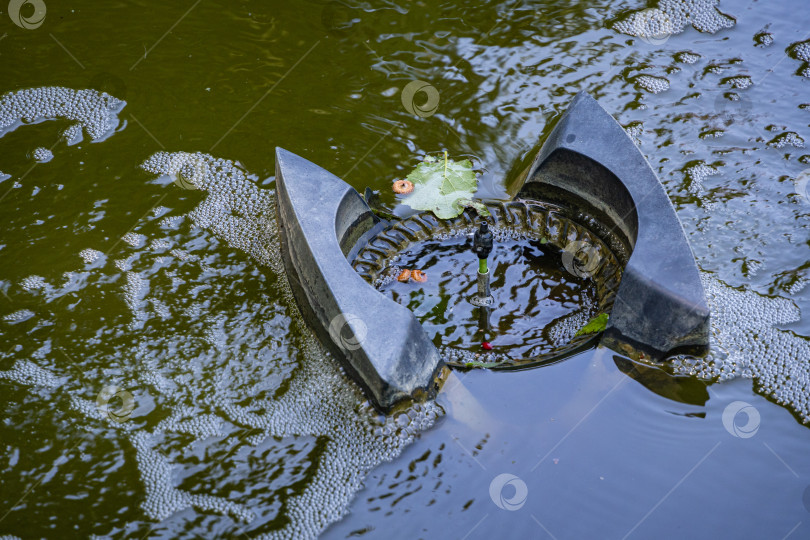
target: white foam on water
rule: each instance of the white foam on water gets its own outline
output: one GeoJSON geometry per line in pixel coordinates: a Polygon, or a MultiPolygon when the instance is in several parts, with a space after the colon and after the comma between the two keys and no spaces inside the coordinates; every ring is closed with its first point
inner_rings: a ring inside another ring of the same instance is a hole
{"type": "Polygon", "coordinates": [[[659,77],[645,74],[641,74],[633,79],[634,83],[639,87],[651,93],[656,94],[666,91],[670,88],[670,84],[669,80],[663,77],[659,77]]]}
{"type": "Polygon", "coordinates": [[[689,192],[697,195],[703,193],[703,184],[705,179],[710,176],[716,175],[720,172],[716,168],[702,161],[698,161],[697,163],[688,164],[684,169],[684,176],[689,192]]]}
{"type": "Polygon", "coordinates": [[[88,248],[81,251],[79,255],[86,264],[91,264],[95,262],[104,257],[103,253],[97,250],[90,248],[88,248]]]}
{"type": "Polygon", "coordinates": [[[775,137],[767,143],[769,147],[773,148],[780,149],[786,146],[792,146],[796,148],[805,148],[805,140],[795,132],[790,131],[788,132],[783,132],[775,137]]]}
{"type": "Polygon", "coordinates": [[[78,90],[61,87],[37,87],[4,94],[0,99],[0,137],[25,123],[31,123],[44,120],[60,118],[76,122],[63,134],[69,141],[76,138],[82,128],[95,140],[101,140],[110,134],[117,126],[119,122],[117,116],[126,103],[106,93],[90,89],[78,90]]]}
{"type": "Polygon", "coordinates": [[[712,275],[703,273],[702,279],[711,313],[711,334],[710,353],[704,358],[679,358],[673,364],[677,372],[692,375],[709,380],[726,380],[737,377],[753,378],[759,391],[794,410],[805,423],[810,423],[810,339],[778,327],[800,321],[800,311],[791,300],[779,297],[768,297],[749,290],[730,287],[712,275]]]}
{"type": "Polygon", "coordinates": [[[38,147],[33,151],[32,155],[33,159],[40,163],[44,163],[52,160],[54,156],[51,150],[43,147],[38,147]]]}
{"type": "Polygon", "coordinates": [[[805,40],[807,41],[795,42],[788,47],[788,53],[791,58],[803,62],[799,69],[799,74],[810,79],[810,40],[805,40]]]}
{"type": "MultiPolygon", "coordinates": [[[[171,459],[176,449],[166,447],[168,436],[191,436],[191,445],[204,445],[217,438],[234,439],[234,447],[256,446],[266,441],[311,438],[323,442],[315,471],[298,493],[285,501],[287,525],[265,537],[290,538],[314,538],[326,527],[343,516],[369,471],[384,461],[394,459],[422,431],[430,427],[443,412],[435,403],[417,404],[395,417],[383,418],[370,407],[357,386],[347,378],[339,364],[324,349],[300,316],[285,278],[279,250],[273,191],[257,187],[247,173],[230,161],[202,154],[159,152],[144,162],[143,169],[171,179],[180,175],[206,194],[202,202],[182,219],[163,218],[156,233],[145,234],[136,226],[121,243],[127,256],[111,267],[100,264],[83,270],[92,277],[119,270],[124,303],[132,316],[125,336],[133,341],[117,361],[109,356],[98,369],[98,390],[109,384],[132,391],[137,406],[148,392],[169,414],[152,428],[144,427],[136,407],[133,418],[122,422],[114,421],[83,395],[87,382],[60,375],[60,362],[52,360],[56,353],[43,345],[33,358],[16,358],[10,370],[0,372],[0,377],[25,385],[60,389],[70,395],[70,406],[85,417],[88,429],[98,429],[99,424],[131,442],[145,496],[142,509],[150,520],[164,521],[189,508],[225,515],[248,528],[258,514],[248,501],[239,501],[214,493],[186,490],[176,485],[177,471],[183,467],[171,459]],[[178,233],[165,225],[166,219],[175,225],[185,222],[191,235],[206,230],[232,249],[246,253],[257,267],[274,275],[283,306],[277,307],[275,326],[284,323],[282,336],[268,334],[261,319],[238,309],[236,315],[217,304],[223,291],[209,285],[210,273],[221,272],[220,281],[227,281],[232,269],[203,265],[200,256],[177,244],[178,233]],[[200,335],[186,335],[169,325],[179,321],[194,321],[200,335]],[[246,353],[230,344],[241,339],[257,346],[246,353]],[[149,329],[156,324],[167,324],[157,335],[149,329]],[[284,383],[286,392],[267,392],[284,383]],[[194,344],[203,341],[207,348],[194,344]]],[[[65,293],[38,276],[28,276],[19,285],[31,295],[65,293]]],[[[102,258],[99,251],[89,247],[80,254],[85,264],[102,258]]],[[[172,211],[160,206],[151,216],[159,217],[172,211]]],[[[180,189],[169,182],[165,189],[180,189]]]]}
{"type": "Polygon", "coordinates": [[[35,316],[34,312],[30,310],[26,309],[21,309],[14,312],[8,314],[3,317],[4,321],[13,323],[20,322],[27,320],[35,316]]]}
{"type": "MultiPolygon", "coordinates": [[[[297,310],[286,280],[281,279],[280,291],[292,313],[291,325],[300,335],[301,361],[294,372],[287,391],[278,399],[255,400],[248,406],[223,398],[217,400],[218,407],[232,423],[261,431],[263,435],[254,438],[258,444],[264,437],[328,437],[327,447],[315,477],[298,497],[288,501],[289,526],[273,535],[280,538],[315,536],[327,525],[343,516],[350,501],[360,488],[367,472],[380,463],[395,458],[419,432],[433,424],[440,411],[435,404],[418,405],[410,410],[403,425],[395,424],[391,417],[381,424],[377,415],[367,406],[357,406],[365,401],[357,387],[348,381],[336,361],[331,358],[307,327],[297,310]]],[[[245,173],[231,162],[203,154],[173,153],[159,152],[145,162],[143,167],[148,171],[175,179],[179,174],[198,189],[207,190],[207,197],[188,215],[197,226],[208,229],[233,247],[244,251],[260,264],[283,276],[284,270],[279,251],[273,191],[258,188],[245,173]]]]}
{"type": "Polygon", "coordinates": [[[721,12],[717,8],[719,0],[660,0],[655,8],[644,9],[633,12],[627,17],[615,23],[613,27],[615,31],[645,39],[659,39],[663,36],[682,33],[689,25],[701,32],[714,33],[720,30],[733,27],[736,22],[734,18],[721,12]]]}

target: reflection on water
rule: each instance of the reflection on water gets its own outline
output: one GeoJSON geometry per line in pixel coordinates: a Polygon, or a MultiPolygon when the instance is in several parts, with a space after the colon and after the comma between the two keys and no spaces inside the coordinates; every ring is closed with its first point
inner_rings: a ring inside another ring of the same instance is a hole
{"type": "Polygon", "coordinates": [[[0,383],[7,400],[0,428],[0,533],[27,537],[80,536],[314,536],[331,522],[327,535],[377,537],[547,535],[559,538],[692,535],[802,537],[808,520],[802,496],[810,482],[806,461],[808,402],[808,268],[806,171],[808,49],[803,2],[581,3],[415,4],[385,1],[330,8],[324,3],[251,5],[249,10],[218,1],[189,6],[47,2],[47,17],[35,30],[9,25],[1,38],[3,73],[0,103],[0,203],[3,209],[0,383]],[[342,176],[360,190],[371,185],[391,205],[390,178],[402,177],[416,156],[442,149],[470,157],[485,169],[479,195],[504,199],[507,171],[522,170],[556,117],[583,88],[593,93],[636,139],[675,204],[698,261],[713,311],[712,353],[705,360],[681,358],[670,373],[598,350],[547,368],[514,374],[458,373],[434,405],[421,406],[395,418],[378,419],[300,321],[276,256],[272,182],[272,146],[284,146],[342,176]],[[414,79],[430,84],[440,94],[437,108],[424,117],[402,106],[401,89],[414,79]],[[519,481],[502,482],[500,504],[490,497],[494,480],[504,473],[516,476],[528,489],[519,509],[508,511],[519,481]],[[741,411],[757,410],[756,430],[741,411]]]}
{"type": "Polygon", "coordinates": [[[538,240],[509,240],[496,242],[489,260],[492,293],[494,300],[489,317],[491,329],[481,328],[478,310],[468,300],[477,290],[478,260],[471,250],[471,239],[464,235],[449,240],[422,242],[400,253],[389,273],[393,276],[402,268],[422,269],[429,277],[425,283],[402,283],[393,279],[379,289],[413,311],[437,346],[474,353],[481,353],[481,343],[488,340],[496,353],[511,358],[530,358],[547,353],[569,341],[579,329],[598,313],[595,286],[589,278],[570,275],[564,271],[559,250],[538,240]]]}

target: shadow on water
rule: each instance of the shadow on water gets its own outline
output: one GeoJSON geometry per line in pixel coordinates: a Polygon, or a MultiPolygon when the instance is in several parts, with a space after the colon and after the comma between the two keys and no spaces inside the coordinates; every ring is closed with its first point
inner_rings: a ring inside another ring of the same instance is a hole
{"type": "Polygon", "coordinates": [[[620,371],[652,392],[658,395],[677,402],[695,405],[705,405],[709,398],[707,383],[688,376],[679,376],[670,374],[662,367],[646,365],[620,356],[614,356],[613,360],[620,371]]]}

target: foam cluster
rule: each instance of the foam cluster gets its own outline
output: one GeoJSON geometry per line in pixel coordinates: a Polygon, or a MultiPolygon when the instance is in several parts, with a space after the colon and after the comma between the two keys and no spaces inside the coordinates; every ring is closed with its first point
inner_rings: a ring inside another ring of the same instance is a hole
{"type": "Polygon", "coordinates": [[[723,82],[730,85],[732,87],[738,89],[745,89],[753,84],[751,77],[747,76],[734,76],[726,79],[725,78],[723,82]]]}
{"type": "Polygon", "coordinates": [[[90,248],[88,248],[81,251],[79,255],[86,264],[91,264],[102,258],[104,255],[103,253],[97,250],[90,248]]]}
{"type": "Polygon", "coordinates": [[[702,161],[688,164],[684,169],[685,181],[689,192],[695,194],[700,194],[703,190],[703,182],[707,177],[718,174],[718,170],[714,167],[709,165],[702,161]]]}
{"type": "MultiPolygon", "coordinates": [[[[257,432],[244,440],[248,444],[257,444],[268,437],[284,438],[310,436],[329,439],[318,470],[301,495],[287,501],[289,525],[276,533],[279,538],[313,538],[330,523],[342,517],[368,471],[383,461],[395,458],[419,432],[433,425],[441,410],[433,403],[415,405],[397,417],[379,417],[307,327],[297,309],[287,282],[283,277],[283,263],[280,257],[274,193],[256,186],[247,173],[231,161],[199,153],[159,152],[150,157],[142,166],[145,170],[206,192],[206,198],[186,216],[195,226],[208,230],[234,248],[245,252],[258,264],[281,277],[277,286],[286,303],[296,341],[304,360],[294,370],[286,392],[274,399],[256,398],[245,404],[243,394],[236,399],[227,391],[215,390],[208,400],[217,414],[207,415],[187,406],[177,406],[171,415],[158,426],[160,431],[188,433],[202,440],[221,432],[223,418],[229,424],[249,427],[257,432]]],[[[228,321],[213,316],[207,341],[221,347],[222,328],[228,321]]],[[[153,239],[146,250],[170,250],[168,243],[153,239]]],[[[171,254],[191,263],[197,258],[179,249],[170,249],[171,254]]],[[[204,395],[208,389],[195,389],[194,377],[183,381],[195,394],[204,395]]],[[[163,381],[163,388],[181,388],[178,384],[163,381]]],[[[133,301],[133,316],[142,316],[133,301]]],[[[244,369],[235,358],[234,370],[244,369]]],[[[256,380],[246,379],[246,383],[256,385],[256,380]]],[[[172,317],[182,316],[174,311],[172,317]]]]}
{"type": "Polygon", "coordinates": [[[656,94],[669,90],[670,84],[669,80],[663,77],[654,76],[646,74],[642,74],[635,77],[633,80],[636,86],[649,92],[656,94]]]}
{"type": "Polygon", "coordinates": [[[774,41],[774,34],[764,31],[758,33],[754,36],[754,40],[756,45],[762,47],[766,47],[772,45],[774,41]]]}
{"type": "Polygon", "coordinates": [[[0,379],[4,379],[16,382],[20,384],[48,388],[55,388],[59,386],[60,382],[58,378],[54,374],[47,370],[28,360],[18,360],[12,366],[10,370],[0,371],[0,379]]]}
{"type": "Polygon", "coordinates": [[[657,7],[635,11],[628,16],[616,22],[613,27],[616,31],[644,39],[659,39],[663,36],[682,33],[688,24],[701,32],[714,33],[725,28],[731,28],[736,23],[735,19],[717,10],[718,0],[660,0],[657,7]]]}
{"type": "Polygon", "coordinates": [[[29,319],[35,315],[33,312],[27,309],[21,309],[14,312],[8,314],[3,317],[4,321],[12,323],[21,322],[29,319]]]}
{"type": "Polygon", "coordinates": [[[32,155],[34,159],[38,162],[43,163],[47,162],[53,159],[54,156],[51,150],[43,147],[38,147],[33,151],[32,155]]]}
{"type": "Polygon", "coordinates": [[[69,141],[75,140],[82,128],[95,140],[101,139],[118,125],[117,113],[119,113],[126,103],[106,93],[90,89],[84,90],[77,90],[61,87],[41,87],[21,90],[3,95],[0,99],[0,136],[24,123],[30,123],[40,120],[62,118],[76,122],[64,134],[69,141]]]}
{"type": "Polygon", "coordinates": [[[559,347],[571,341],[579,330],[588,323],[591,317],[592,310],[579,310],[555,321],[549,328],[549,336],[554,346],[559,347]]]}
{"type": "Polygon", "coordinates": [[[440,355],[443,361],[447,363],[459,364],[471,367],[492,367],[493,364],[498,364],[512,361],[510,357],[499,353],[485,352],[473,352],[455,348],[442,346],[439,350],[440,355]]]}
{"type": "Polygon", "coordinates": [[[703,274],[702,279],[712,316],[711,320],[710,353],[704,358],[680,357],[672,364],[677,372],[711,380],[726,380],[737,377],[754,378],[759,390],[781,404],[792,407],[806,424],[810,422],[810,346],[807,339],[777,327],[798,321],[800,317],[799,309],[791,300],[779,297],[767,297],[748,290],[730,287],[710,274],[703,274]]]}
{"type": "Polygon", "coordinates": [[[795,132],[791,131],[787,132],[783,132],[775,137],[767,143],[769,147],[780,149],[786,146],[792,146],[796,148],[804,148],[804,139],[795,132]]]}
{"type": "Polygon", "coordinates": [[[700,60],[701,55],[690,51],[681,51],[683,52],[676,53],[674,57],[677,62],[688,64],[693,64],[700,60]]]}
{"type": "MultiPolygon", "coordinates": [[[[0,371],[0,377],[33,386],[58,387],[70,396],[70,405],[92,424],[100,422],[131,442],[145,496],[141,506],[148,519],[165,520],[188,508],[230,516],[237,523],[247,526],[259,513],[252,499],[233,500],[233,493],[191,492],[176,485],[176,457],[182,448],[163,448],[179,434],[202,448],[216,437],[237,438],[234,448],[306,438],[323,441],[304,486],[286,500],[283,528],[266,537],[289,538],[315,538],[331,523],[341,518],[369,471],[382,462],[396,458],[407,445],[443,413],[436,403],[416,404],[389,418],[377,414],[308,328],[297,309],[282,269],[273,190],[259,189],[246,172],[232,162],[201,154],[160,152],[146,161],[144,169],[169,178],[178,175],[206,193],[206,198],[180,221],[213,234],[232,248],[243,251],[266,273],[275,274],[273,283],[281,295],[288,352],[270,339],[255,312],[264,306],[260,297],[233,316],[220,311],[207,284],[218,269],[205,266],[200,258],[177,245],[175,231],[164,227],[149,237],[136,229],[122,239],[128,257],[114,261],[125,277],[122,282],[125,303],[139,332],[127,332],[134,343],[122,343],[121,365],[109,365],[109,355],[95,371],[109,384],[132,390],[137,404],[144,389],[169,413],[153,427],[144,427],[136,409],[133,419],[120,423],[104,416],[94,402],[84,398],[86,382],[59,375],[58,368],[42,368],[55,353],[45,345],[29,359],[17,358],[11,370],[0,371]],[[268,392],[268,382],[280,377],[273,367],[282,362],[295,363],[284,375],[285,392],[268,392]],[[181,324],[179,333],[193,328],[194,335],[172,334],[171,326],[152,331],[155,318],[181,324]],[[245,353],[230,342],[243,340],[257,346],[256,352],[245,353]],[[201,338],[208,345],[202,349],[193,343],[201,338]],[[130,374],[127,382],[118,379],[123,371],[130,374]],[[247,428],[251,436],[234,436],[247,428]],[[172,287],[162,286],[169,277],[172,287]]],[[[84,264],[101,262],[82,269],[87,277],[104,275],[104,255],[89,247],[80,253],[84,264]]],[[[55,289],[40,276],[29,276],[19,284],[30,294],[51,294],[55,289]]],[[[161,208],[155,215],[161,216],[170,210],[161,208]]],[[[233,276],[231,265],[222,275],[233,276]]],[[[165,189],[180,189],[169,182],[165,189]]]]}
{"type": "Polygon", "coordinates": [[[794,59],[803,62],[799,69],[798,73],[803,76],[810,78],[810,40],[794,43],[789,46],[787,51],[789,56],[794,59]]]}

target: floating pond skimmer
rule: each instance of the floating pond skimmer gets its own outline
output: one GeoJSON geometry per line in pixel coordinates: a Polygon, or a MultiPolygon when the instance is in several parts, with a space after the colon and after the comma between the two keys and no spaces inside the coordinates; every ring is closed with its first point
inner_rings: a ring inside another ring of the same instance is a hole
{"type": "MultiPolygon", "coordinates": [[[[656,361],[681,352],[704,353],[708,346],[709,312],[695,261],[681,225],[667,195],[649,164],[625,131],[588,93],[578,94],[550,134],[529,169],[506,184],[514,199],[507,203],[486,203],[492,214],[492,227],[533,231],[575,264],[575,270],[596,282],[602,312],[610,314],[604,333],[576,338],[558,350],[560,358],[596,344],[593,339],[622,352],[636,350],[656,361]],[[578,255],[585,246],[587,257],[578,255]]],[[[276,149],[277,208],[283,260],[296,301],[309,324],[379,410],[389,412],[404,400],[432,398],[439,388],[445,361],[412,312],[374,288],[387,254],[451,226],[474,228],[477,220],[471,209],[451,220],[440,220],[430,215],[416,215],[404,220],[383,220],[374,213],[356,190],[334,175],[287,150],[276,149]]],[[[490,223],[479,223],[473,246],[479,258],[478,293],[470,300],[486,312],[492,306],[487,259],[493,246],[490,223]]],[[[518,363],[502,369],[529,367],[518,363]]]]}

